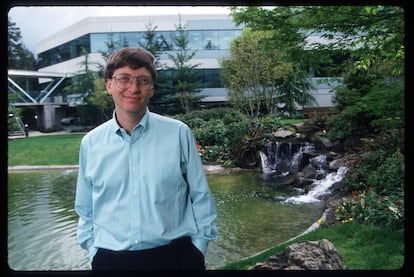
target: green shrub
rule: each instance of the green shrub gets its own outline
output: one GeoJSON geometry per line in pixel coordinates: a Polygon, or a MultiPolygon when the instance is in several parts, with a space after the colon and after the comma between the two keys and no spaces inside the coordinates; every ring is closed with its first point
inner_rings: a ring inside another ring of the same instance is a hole
{"type": "Polygon", "coordinates": [[[281,118],[275,115],[267,115],[262,117],[259,120],[262,128],[265,133],[270,133],[275,131],[280,127],[281,127],[281,118]]]}
{"type": "Polygon", "coordinates": [[[181,115],[177,115],[174,117],[184,122],[192,129],[199,148],[200,155],[202,155],[205,162],[227,162],[237,151],[238,145],[242,138],[247,132],[249,124],[248,118],[239,112],[230,108],[216,108],[212,109],[197,110],[188,114],[181,115]]]}
{"type": "Polygon", "coordinates": [[[390,154],[382,150],[378,150],[364,155],[361,160],[353,165],[349,171],[346,181],[353,190],[352,199],[343,199],[336,212],[336,219],[345,222],[354,220],[379,226],[384,226],[396,229],[400,229],[404,228],[405,217],[404,204],[404,197],[405,171],[404,156],[398,151],[390,154]]]}
{"type": "Polygon", "coordinates": [[[334,113],[329,120],[330,128],[328,135],[331,139],[344,139],[349,136],[362,136],[392,129],[396,129],[400,130],[404,128],[404,108],[405,104],[404,97],[404,93],[405,89],[403,80],[397,78],[393,79],[383,76],[384,72],[377,72],[358,71],[349,75],[344,81],[345,86],[341,86],[335,89],[335,95],[333,100],[335,104],[334,113]]]}
{"type": "Polygon", "coordinates": [[[199,152],[202,157],[204,162],[225,163],[229,160],[229,158],[227,146],[211,145],[213,146],[206,146],[199,148],[199,152]]]}
{"type": "Polygon", "coordinates": [[[210,119],[212,120],[206,121],[199,127],[193,129],[194,134],[198,141],[200,143],[205,146],[210,145],[227,145],[229,140],[228,137],[229,133],[227,127],[221,119],[210,119]]]}

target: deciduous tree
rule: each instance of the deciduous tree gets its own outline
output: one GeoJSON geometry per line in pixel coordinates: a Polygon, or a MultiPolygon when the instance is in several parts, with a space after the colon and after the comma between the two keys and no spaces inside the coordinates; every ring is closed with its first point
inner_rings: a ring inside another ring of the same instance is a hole
{"type": "Polygon", "coordinates": [[[233,106],[247,114],[251,118],[257,117],[260,112],[265,111],[271,114],[275,113],[280,94],[279,86],[283,83],[283,79],[287,78],[292,69],[292,65],[284,61],[282,53],[276,49],[267,49],[266,42],[271,34],[265,31],[253,31],[245,30],[242,36],[232,44],[229,58],[222,59],[221,62],[225,84],[229,91],[229,100],[233,106]]]}

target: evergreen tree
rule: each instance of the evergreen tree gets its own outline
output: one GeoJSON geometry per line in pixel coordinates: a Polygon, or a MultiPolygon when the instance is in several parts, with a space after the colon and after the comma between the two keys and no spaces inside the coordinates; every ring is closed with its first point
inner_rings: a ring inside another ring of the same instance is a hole
{"type": "Polygon", "coordinates": [[[76,93],[81,95],[81,97],[84,101],[93,94],[94,88],[94,81],[97,76],[96,72],[92,71],[90,68],[90,64],[88,52],[85,48],[82,48],[82,55],[84,55],[84,60],[78,64],[80,64],[81,68],[71,79],[69,83],[63,90],[64,92],[69,93],[76,93]]]}
{"type": "Polygon", "coordinates": [[[196,94],[202,89],[202,82],[198,81],[195,81],[196,74],[194,70],[200,64],[191,64],[190,62],[196,53],[196,51],[190,51],[188,47],[189,40],[188,39],[188,34],[180,20],[179,24],[173,37],[173,41],[176,48],[176,55],[168,54],[174,65],[173,67],[169,67],[173,75],[172,77],[173,81],[172,89],[181,106],[182,110],[186,113],[190,112],[194,109],[196,104],[202,97],[196,94]]]}
{"type": "Polygon", "coordinates": [[[20,30],[15,23],[11,21],[8,16],[8,68],[11,69],[32,70],[36,70],[36,60],[32,52],[27,49],[21,40],[22,38],[20,30]]]}
{"type": "Polygon", "coordinates": [[[111,54],[116,50],[122,48],[123,44],[121,40],[116,40],[114,39],[114,35],[112,32],[108,34],[108,41],[105,42],[106,46],[106,50],[104,51],[102,50],[98,51],[101,55],[103,59],[104,62],[102,64],[98,64],[99,72],[98,70],[98,75],[103,78],[103,74],[106,63],[108,60],[111,54]]]}
{"type": "Polygon", "coordinates": [[[173,94],[174,94],[169,83],[170,77],[164,67],[160,62],[160,55],[165,51],[171,50],[171,47],[164,36],[156,32],[157,26],[151,23],[145,24],[146,30],[144,33],[142,38],[139,43],[139,46],[149,51],[154,55],[156,68],[157,68],[157,79],[154,86],[155,91],[149,103],[149,109],[154,112],[162,114],[172,114],[176,113],[176,109],[174,104],[176,101],[173,94]]]}
{"type": "Polygon", "coordinates": [[[78,64],[80,64],[81,68],[70,80],[68,85],[64,87],[63,91],[68,94],[77,94],[79,98],[83,103],[77,106],[77,112],[80,119],[80,125],[94,126],[102,122],[102,115],[100,107],[95,105],[91,100],[94,94],[96,89],[95,84],[97,77],[97,73],[90,69],[91,62],[89,61],[89,57],[88,53],[86,49],[82,48],[82,55],[84,55],[84,60],[78,64]]]}
{"type": "MultiPolygon", "coordinates": [[[[7,67],[8,69],[27,70],[36,70],[36,60],[34,55],[25,46],[22,41],[22,38],[20,30],[13,21],[8,17],[8,56],[7,67]]],[[[7,124],[9,133],[13,133],[16,131],[22,131],[23,125],[20,118],[21,110],[14,107],[13,103],[15,103],[19,98],[17,91],[8,89],[8,119],[7,124]]],[[[39,84],[37,80],[33,78],[29,79],[23,77],[15,76],[12,79],[27,91],[39,89],[39,84]]]]}

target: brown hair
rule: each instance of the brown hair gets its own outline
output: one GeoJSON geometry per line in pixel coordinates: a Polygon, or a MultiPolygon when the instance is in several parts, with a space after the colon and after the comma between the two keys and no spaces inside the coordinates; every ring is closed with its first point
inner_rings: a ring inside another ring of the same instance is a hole
{"type": "Polygon", "coordinates": [[[107,62],[104,72],[104,76],[105,80],[111,79],[115,70],[125,66],[129,66],[133,69],[137,69],[143,67],[147,69],[151,73],[152,81],[154,84],[156,79],[157,74],[153,56],[152,53],[142,48],[138,48],[126,47],[127,48],[122,48],[112,53],[107,62]]]}

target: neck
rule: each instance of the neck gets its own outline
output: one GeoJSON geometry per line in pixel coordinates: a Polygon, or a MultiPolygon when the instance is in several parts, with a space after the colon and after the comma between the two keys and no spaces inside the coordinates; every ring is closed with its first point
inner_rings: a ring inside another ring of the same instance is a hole
{"type": "Polygon", "coordinates": [[[146,110],[142,112],[134,113],[122,113],[117,110],[115,111],[116,119],[117,121],[120,126],[125,129],[128,134],[131,134],[133,129],[141,120],[145,114],[146,110]]]}

